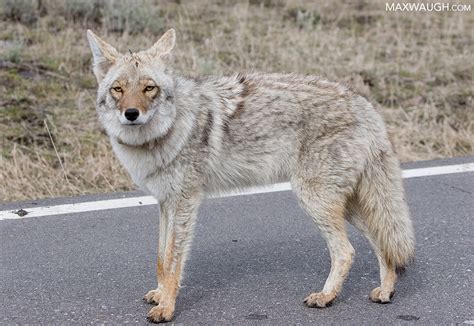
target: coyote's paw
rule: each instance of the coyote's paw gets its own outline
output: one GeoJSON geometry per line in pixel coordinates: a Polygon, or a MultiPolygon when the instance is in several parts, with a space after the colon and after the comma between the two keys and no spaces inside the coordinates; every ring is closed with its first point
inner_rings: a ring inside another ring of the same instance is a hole
{"type": "Polygon", "coordinates": [[[312,307],[323,308],[330,306],[333,301],[336,297],[336,293],[332,292],[328,293],[321,292],[317,293],[313,293],[308,296],[304,301],[304,302],[308,307],[312,307]]]}
{"type": "Polygon", "coordinates": [[[370,294],[369,297],[372,302],[385,304],[386,303],[390,303],[392,296],[393,298],[394,291],[388,291],[384,290],[379,287],[373,289],[370,294]]]}
{"type": "Polygon", "coordinates": [[[157,290],[151,290],[147,293],[146,293],[143,299],[146,302],[152,304],[159,304],[160,298],[160,292],[157,290]]]}
{"type": "Polygon", "coordinates": [[[173,317],[174,311],[174,307],[159,305],[154,307],[148,312],[147,319],[149,322],[158,323],[171,321],[173,317]]]}

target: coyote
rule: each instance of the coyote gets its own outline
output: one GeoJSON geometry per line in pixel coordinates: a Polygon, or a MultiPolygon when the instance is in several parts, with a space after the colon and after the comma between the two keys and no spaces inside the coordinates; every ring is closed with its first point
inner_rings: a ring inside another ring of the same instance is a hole
{"type": "Polygon", "coordinates": [[[367,100],[343,85],[316,77],[293,74],[242,73],[229,76],[193,78],[179,76],[174,73],[169,60],[176,41],[175,30],[170,28],[149,50],[123,54],[88,30],[87,35],[93,55],[93,71],[98,81],[97,111],[99,119],[109,135],[113,150],[136,184],[158,199],[160,216],[157,267],[157,288],[148,292],[143,300],[157,305],[148,312],[148,319],[153,322],[170,321],[173,317],[184,264],[191,244],[193,230],[199,205],[206,194],[289,180],[301,205],[313,219],[327,242],[331,259],[331,269],[322,291],[308,295],[303,302],[309,307],[326,308],[338,295],[351,266],[355,252],[347,236],[345,222],[349,221],[367,237],[377,256],[380,269],[380,286],[371,291],[369,297],[373,302],[388,303],[392,297],[398,269],[403,268],[414,255],[414,232],[405,199],[399,164],[387,135],[383,120],[367,100]]]}

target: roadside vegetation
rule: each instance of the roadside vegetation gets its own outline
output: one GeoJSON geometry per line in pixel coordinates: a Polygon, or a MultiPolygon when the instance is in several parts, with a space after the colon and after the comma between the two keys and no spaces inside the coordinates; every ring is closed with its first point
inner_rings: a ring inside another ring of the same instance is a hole
{"type": "Polygon", "coordinates": [[[231,1],[162,1],[140,0],[133,1],[91,0],[0,0],[0,202],[35,198],[130,190],[134,186],[111,152],[107,137],[97,121],[94,107],[96,82],[90,70],[91,56],[84,32],[88,27],[122,51],[137,50],[151,46],[168,27],[176,28],[178,35],[175,62],[176,71],[187,75],[224,74],[241,71],[290,72],[319,75],[347,83],[372,100],[383,114],[398,155],[402,161],[410,161],[472,154],[474,143],[474,12],[441,12],[435,13],[385,12],[385,3],[378,1],[269,1],[265,0],[231,1]]]}

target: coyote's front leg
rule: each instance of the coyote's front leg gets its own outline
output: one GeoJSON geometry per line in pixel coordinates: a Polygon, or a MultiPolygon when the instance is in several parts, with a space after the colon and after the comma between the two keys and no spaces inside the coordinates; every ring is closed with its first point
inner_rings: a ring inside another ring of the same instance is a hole
{"type": "Polygon", "coordinates": [[[153,322],[161,322],[170,321],[173,316],[175,308],[175,304],[180,284],[181,272],[186,258],[186,254],[192,239],[192,232],[201,198],[200,194],[196,194],[192,196],[181,197],[174,200],[168,200],[160,203],[159,244],[158,248],[157,271],[157,278],[158,286],[156,290],[152,290],[147,293],[144,298],[149,303],[159,304],[148,312],[148,319],[153,322]]]}

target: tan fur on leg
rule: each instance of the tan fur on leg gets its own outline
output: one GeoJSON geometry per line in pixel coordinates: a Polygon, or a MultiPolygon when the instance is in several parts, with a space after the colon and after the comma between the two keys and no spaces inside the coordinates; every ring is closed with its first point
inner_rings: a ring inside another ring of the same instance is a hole
{"type": "MultiPolygon", "coordinates": [[[[347,237],[344,215],[345,209],[345,201],[344,196],[333,194],[323,198],[319,197],[318,193],[319,187],[315,187],[314,181],[309,184],[302,180],[297,194],[300,198],[302,205],[311,216],[312,216],[326,241],[330,252],[331,260],[331,269],[322,291],[317,293],[310,294],[303,302],[309,307],[314,307],[323,308],[329,306],[341,291],[343,283],[349,272],[353,260],[354,250],[347,237]]],[[[324,188],[324,184],[317,185],[324,188]]]]}
{"type": "Polygon", "coordinates": [[[364,217],[360,214],[364,213],[360,209],[357,197],[352,197],[348,203],[348,209],[347,220],[365,235],[372,247],[379,263],[380,273],[380,279],[381,285],[375,288],[370,292],[369,297],[372,302],[381,303],[389,303],[395,291],[394,288],[397,277],[395,266],[386,260],[386,255],[382,253],[382,250],[375,240],[375,236],[371,234],[367,226],[364,217]]]}
{"type": "Polygon", "coordinates": [[[163,220],[169,223],[166,227],[167,231],[165,236],[166,242],[166,246],[160,246],[157,264],[157,269],[158,289],[150,291],[145,297],[145,300],[157,303],[159,304],[148,312],[148,321],[155,322],[170,321],[173,317],[177,296],[179,289],[183,265],[186,258],[186,254],[191,241],[192,232],[197,210],[200,200],[200,195],[195,195],[194,200],[187,200],[186,204],[178,205],[176,210],[168,210],[165,212],[173,214],[163,220]]]}

